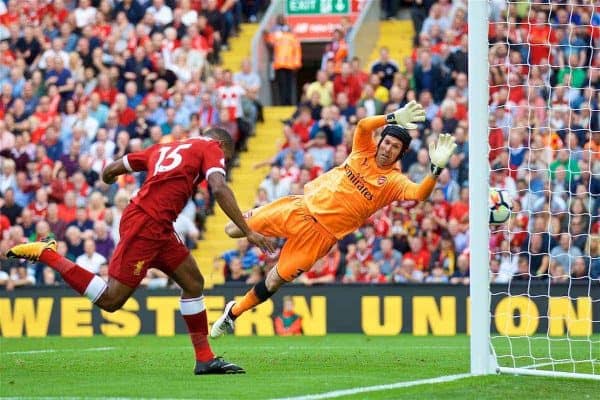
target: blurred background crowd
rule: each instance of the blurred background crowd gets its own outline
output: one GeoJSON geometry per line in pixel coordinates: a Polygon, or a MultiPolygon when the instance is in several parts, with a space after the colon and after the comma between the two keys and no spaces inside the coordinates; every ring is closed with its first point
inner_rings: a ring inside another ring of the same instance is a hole
{"type": "MultiPolygon", "coordinates": [[[[230,0],[53,0],[0,0],[0,207],[1,252],[19,243],[53,237],[59,241],[59,253],[106,278],[107,264],[119,239],[118,228],[121,212],[145,178],[143,174],[122,176],[115,185],[106,185],[98,178],[105,165],[129,152],[198,135],[208,126],[223,126],[233,135],[239,151],[246,151],[246,141],[263,115],[258,91],[263,83],[246,59],[236,72],[220,68],[221,54],[244,21],[255,22],[269,2],[230,0]]],[[[343,23],[324,48],[321,66],[312,81],[297,88],[298,98],[284,98],[282,102],[297,105],[295,113],[284,121],[280,149],[275,156],[254,166],[271,168],[256,193],[256,207],[288,194],[301,194],[305,183],[343,162],[351,150],[353,130],[360,118],[390,112],[415,99],[426,108],[427,120],[412,132],[411,147],[402,160],[402,170],[417,183],[430,171],[426,148],[441,132],[454,134],[458,146],[428,202],[399,202],[374,214],[361,229],[345,237],[298,282],[308,285],[329,282],[352,283],[414,283],[423,282],[463,284],[469,283],[468,140],[470,133],[468,124],[467,9],[464,0],[407,2],[416,32],[411,56],[397,60],[395,48],[380,48],[378,60],[370,66],[348,56],[347,40],[351,26],[343,23]]],[[[492,1],[489,35],[490,91],[489,103],[491,186],[506,189],[513,198],[514,212],[508,224],[491,228],[491,281],[528,280],[591,282],[600,278],[600,120],[600,9],[589,2],[568,6],[492,1]]],[[[215,271],[225,274],[227,284],[258,282],[277,261],[277,254],[263,254],[240,238],[236,247],[215,261],[215,271]]],[[[208,188],[202,184],[175,223],[175,229],[193,249],[214,206],[208,188]]],[[[21,286],[62,284],[52,270],[41,265],[0,260],[0,284],[10,289],[21,286]]],[[[160,271],[150,270],[144,284],[150,287],[166,287],[170,282],[160,271]]],[[[382,1],[384,19],[398,17],[397,1],[382,1]]],[[[291,31],[282,16],[270,33],[291,31]]],[[[294,84],[292,75],[278,74],[278,84],[294,84]]]]}

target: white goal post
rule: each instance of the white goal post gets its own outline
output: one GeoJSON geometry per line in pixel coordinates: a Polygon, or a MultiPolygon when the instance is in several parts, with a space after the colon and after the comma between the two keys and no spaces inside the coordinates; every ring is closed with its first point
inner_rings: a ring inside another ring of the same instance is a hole
{"type": "MultiPolygon", "coordinates": [[[[590,200],[579,214],[572,211],[571,205],[581,192],[572,190],[574,182],[568,178],[560,193],[566,206],[561,209],[562,217],[558,218],[553,204],[556,193],[553,178],[557,173],[548,162],[542,170],[532,156],[532,149],[549,154],[549,161],[557,160],[559,152],[568,153],[568,161],[589,162],[589,174],[593,177],[593,157],[599,157],[591,145],[592,129],[582,123],[588,149],[582,144],[575,149],[568,140],[573,139],[570,115],[586,110],[600,120],[599,106],[587,97],[580,103],[557,104],[553,101],[556,92],[583,97],[585,86],[571,85],[575,68],[568,60],[566,77],[559,83],[546,81],[546,103],[533,103],[528,83],[533,81],[532,72],[538,65],[523,57],[520,64],[526,72],[519,83],[509,82],[510,72],[506,73],[506,89],[517,88],[524,91],[525,100],[518,106],[526,109],[526,123],[519,127],[517,118],[507,117],[511,124],[504,127],[505,142],[517,128],[524,138],[522,147],[528,156],[520,168],[530,177],[519,193],[532,190],[531,175],[546,176],[540,197],[546,202],[539,208],[520,209],[521,214],[528,213],[526,228],[516,229],[514,219],[501,227],[490,227],[488,199],[491,175],[496,167],[510,171],[510,158],[502,165],[490,166],[490,86],[490,65],[488,33],[490,26],[490,13],[498,14],[498,0],[469,0],[468,5],[468,36],[469,180],[470,202],[469,216],[470,254],[470,355],[472,376],[499,373],[593,379],[600,380],[600,336],[599,332],[600,322],[600,277],[591,276],[592,262],[600,257],[600,244],[597,251],[590,250],[589,238],[585,242],[586,250],[570,252],[577,238],[587,239],[591,234],[592,221],[599,219],[589,206],[600,199],[589,186],[582,196],[590,200]],[[515,270],[521,282],[509,279],[502,284],[489,284],[493,277],[492,260],[505,256],[513,261],[534,263],[530,247],[514,250],[510,238],[516,234],[524,234],[529,247],[536,235],[548,237],[539,254],[547,265],[536,272],[515,270]],[[566,138],[555,148],[533,145],[541,129],[552,140],[554,128],[551,121],[556,112],[567,113],[566,138]],[[493,229],[505,230],[509,249],[491,251],[490,239],[496,233],[493,229]],[[575,231],[573,224],[587,217],[587,231],[575,231]],[[547,115],[547,125],[534,122],[538,111],[547,115]],[[558,244],[568,237],[568,247],[561,253],[558,244]],[[532,227],[538,221],[548,221],[543,230],[532,227]],[[555,232],[554,220],[562,221],[562,228],[555,232]],[[588,267],[577,267],[576,263],[585,259],[588,267]],[[577,268],[587,268],[587,272],[578,275],[577,268]],[[568,265],[559,264],[563,260],[568,260],[568,265]]],[[[594,2],[535,1],[515,0],[505,2],[506,26],[519,29],[511,10],[527,11],[525,22],[535,24],[522,39],[532,53],[529,33],[547,23],[547,32],[564,29],[569,40],[582,25],[592,31],[600,28],[582,20],[572,23],[575,14],[588,7],[594,16],[594,2]],[[564,9],[567,13],[568,23],[557,19],[564,9]],[[547,15],[547,21],[540,21],[539,15],[547,15]]],[[[592,59],[600,49],[600,37],[579,46],[574,52],[586,50],[590,55],[586,64],[578,64],[577,68],[598,70],[600,65],[592,67],[592,59]]],[[[566,67],[563,61],[559,66],[552,58],[553,45],[548,32],[549,55],[545,63],[550,77],[566,67]]],[[[503,67],[515,69],[507,55],[503,67]]],[[[600,88],[597,84],[594,94],[600,103],[600,88]]],[[[509,100],[501,106],[510,114],[509,100]]],[[[511,45],[507,42],[508,53],[512,52],[511,45]]],[[[599,167],[595,176],[600,178],[599,167]]]]}
{"type": "Polygon", "coordinates": [[[471,373],[475,375],[491,374],[496,370],[495,359],[491,357],[490,334],[490,296],[489,271],[487,267],[489,263],[489,231],[487,223],[474,223],[474,221],[489,221],[488,192],[489,183],[488,142],[488,128],[488,47],[487,35],[488,29],[488,9],[487,0],[469,1],[468,8],[468,66],[469,142],[469,208],[470,270],[471,332],[470,344],[471,350],[471,373]],[[479,131],[483,134],[473,134],[479,131]]]}

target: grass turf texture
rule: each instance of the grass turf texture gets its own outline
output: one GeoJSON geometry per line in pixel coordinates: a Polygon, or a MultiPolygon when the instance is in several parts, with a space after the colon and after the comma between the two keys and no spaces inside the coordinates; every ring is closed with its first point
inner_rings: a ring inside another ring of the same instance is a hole
{"type": "MultiPolygon", "coordinates": [[[[323,337],[226,337],[212,342],[214,350],[230,361],[239,363],[247,369],[247,375],[225,376],[193,376],[193,353],[187,335],[173,337],[142,336],[133,338],[107,338],[100,336],[82,339],[52,337],[40,339],[0,339],[0,397],[125,397],[205,399],[262,399],[322,393],[335,390],[408,381],[467,372],[469,363],[469,338],[465,336],[449,337],[369,337],[358,335],[330,335],[323,337]],[[41,350],[52,352],[9,353],[41,350]]],[[[501,375],[499,376],[471,377],[452,382],[343,396],[342,399],[512,399],[599,399],[599,381],[501,375]]]]}

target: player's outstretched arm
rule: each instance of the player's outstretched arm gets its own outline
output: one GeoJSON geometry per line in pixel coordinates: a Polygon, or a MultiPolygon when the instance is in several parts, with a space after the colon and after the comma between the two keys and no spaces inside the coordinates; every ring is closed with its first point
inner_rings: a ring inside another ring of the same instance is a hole
{"type": "Polygon", "coordinates": [[[211,188],[216,201],[225,213],[240,230],[247,237],[248,241],[256,245],[264,252],[274,252],[275,250],[272,244],[267,238],[260,234],[251,230],[245,220],[235,198],[234,194],[227,184],[224,175],[218,172],[214,172],[208,176],[207,181],[211,188]]]}
{"type": "Polygon", "coordinates": [[[422,105],[413,100],[403,107],[389,114],[363,118],[358,122],[354,138],[353,150],[359,150],[369,148],[372,143],[372,136],[374,130],[388,124],[396,124],[410,130],[417,128],[416,122],[420,122],[425,121],[425,111],[422,105]]]}
{"type": "Polygon", "coordinates": [[[404,192],[404,198],[422,201],[426,200],[431,194],[435,186],[436,180],[448,163],[457,146],[455,142],[455,138],[449,134],[441,134],[436,143],[430,143],[429,152],[431,173],[419,184],[410,183],[406,188],[404,192]]]}
{"type": "Polygon", "coordinates": [[[126,173],[130,172],[126,167],[124,163],[122,158],[112,162],[107,166],[105,168],[102,172],[102,180],[107,184],[113,184],[116,180],[118,176],[126,173]]]}

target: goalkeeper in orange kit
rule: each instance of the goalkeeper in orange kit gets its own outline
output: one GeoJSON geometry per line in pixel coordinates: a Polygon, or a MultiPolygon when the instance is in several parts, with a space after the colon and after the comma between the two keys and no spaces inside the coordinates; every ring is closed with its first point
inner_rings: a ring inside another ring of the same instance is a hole
{"type": "MultiPolygon", "coordinates": [[[[437,179],[456,147],[453,136],[446,134],[440,135],[436,145],[430,144],[431,173],[419,184],[412,182],[399,170],[397,163],[408,149],[411,139],[408,129],[416,129],[415,122],[425,121],[425,111],[420,104],[412,101],[404,107],[390,114],[370,117],[360,120],[354,134],[352,151],[344,163],[306,184],[303,196],[287,196],[246,213],[248,226],[253,230],[267,236],[283,237],[287,240],[281,252],[278,264],[268,273],[266,278],[248,291],[239,303],[232,301],[227,304],[223,314],[214,324],[210,334],[214,339],[234,328],[234,320],[246,311],[268,299],[284,284],[292,281],[302,273],[308,271],[317,260],[324,256],[337,241],[361,226],[368,217],[381,208],[397,200],[425,200],[430,196],[437,179]],[[377,144],[373,141],[373,131],[381,127],[385,127],[377,144]]],[[[243,237],[243,233],[232,222],[226,226],[226,233],[233,238],[243,237]]]]}

